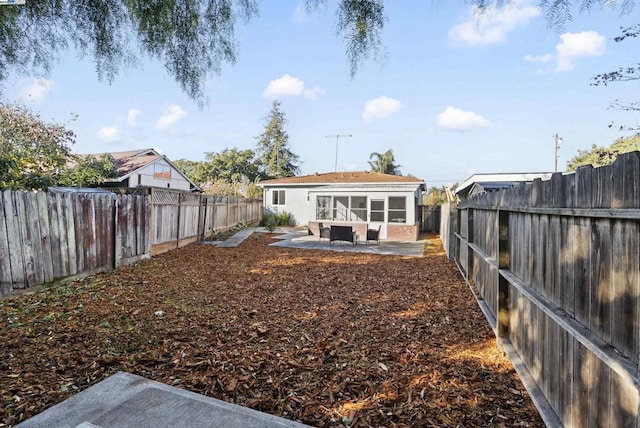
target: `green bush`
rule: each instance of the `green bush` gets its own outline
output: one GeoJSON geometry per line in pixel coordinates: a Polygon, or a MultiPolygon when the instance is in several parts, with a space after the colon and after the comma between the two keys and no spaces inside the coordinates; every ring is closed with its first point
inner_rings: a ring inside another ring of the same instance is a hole
{"type": "Polygon", "coordinates": [[[292,218],[292,214],[285,212],[279,213],[264,213],[261,220],[260,225],[266,228],[269,232],[273,232],[278,226],[286,226],[291,224],[292,218]]]}

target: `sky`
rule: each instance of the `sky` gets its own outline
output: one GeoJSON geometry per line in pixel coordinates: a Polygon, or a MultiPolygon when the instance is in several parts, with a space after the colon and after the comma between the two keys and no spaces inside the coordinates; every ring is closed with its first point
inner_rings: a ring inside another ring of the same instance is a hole
{"type": "Polygon", "coordinates": [[[609,106],[616,100],[631,102],[638,99],[638,82],[619,82],[603,86],[591,86],[594,75],[637,63],[637,40],[614,42],[621,28],[636,24],[637,9],[625,15],[616,9],[577,10],[562,29],[550,28],[536,1],[519,0],[479,16],[467,1],[426,1],[388,0],[384,3],[388,19],[383,32],[384,56],[363,63],[352,79],[343,41],[336,33],[335,1],[329,0],[326,7],[308,15],[300,0],[259,1],[260,14],[246,24],[237,24],[238,59],[234,65],[223,65],[220,74],[212,74],[206,82],[207,103],[202,107],[190,99],[157,61],[141,60],[138,67],[121,70],[112,82],[100,81],[91,58],[80,58],[75,51],[63,52],[47,77],[10,75],[3,90],[6,99],[25,104],[47,121],[64,123],[76,133],[75,153],[94,153],[155,148],[172,159],[203,160],[206,152],[219,152],[227,148],[254,149],[274,100],[281,101],[291,150],[300,156],[302,175],[334,171],[337,145],[337,170],[368,170],[371,153],[392,150],[403,174],[423,178],[429,187],[455,184],[476,173],[554,171],[555,135],[560,135],[559,167],[562,171],[571,157],[594,144],[606,146],[630,132],[620,132],[619,125],[636,126],[640,123],[638,112],[624,112],[609,106]],[[336,139],[333,135],[352,135],[336,139]]]}

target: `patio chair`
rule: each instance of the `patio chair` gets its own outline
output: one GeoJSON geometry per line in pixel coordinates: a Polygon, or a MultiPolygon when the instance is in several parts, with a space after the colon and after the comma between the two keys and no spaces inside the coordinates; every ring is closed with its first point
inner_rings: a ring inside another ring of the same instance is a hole
{"type": "Polygon", "coordinates": [[[322,222],[320,222],[319,224],[318,222],[319,232],[319,241],[323,238],[330,239],[330,228],[328,227],[324,227],[322,222]]]}
{"type": "Polygon", "coordinates": [[[381,228],[380,224],[377,229],[367,229],[366,240],[367,245],[370,241],[376,241],[376,245],[379,245],[379,237],[381,228]]]}

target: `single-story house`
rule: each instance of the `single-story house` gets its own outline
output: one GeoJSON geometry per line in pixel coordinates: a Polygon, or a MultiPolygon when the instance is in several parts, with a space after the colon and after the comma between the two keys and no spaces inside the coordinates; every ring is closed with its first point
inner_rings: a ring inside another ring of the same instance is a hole
{"type": "Polygon", "coordinates": [[[381,239],[400,240],[417,240],[420,228],[418,208],[422,201],[422,194],[425,189],[425,181],[414,177],[392,175],[366,171],[357,172],[343,172],[325,173],[268,180],[258,183],[264,190],[263,205],[266,212],[287,212],[292,215],[295,223],[299,225],[307,225],[312,233],[318,234],[318,223],[323,222],[323,226],[338,225],[349,225],[361,236],[365,236],[367,229],[380,229],[381,239]]]}
{"type": "Polygon", "coordinates": [[[165,155],[161,155],[153,149],[141,149],[129,151],[77,155],[84,157],[93,157],[99,159],[107,154],[112,156],[118,167],[118,177],[109,179],[99,186],[106,188],[125,188],[145,186],[190,191],[200,191],[201,189],[174,165],[165,155]]]}
{"type": "Polygon", "coordinates": [[[536,172],[532,173],[504,173],[482,174],[475,174],[464,181],[456,188],[455,193],[461,201],[473,196],[503,189],[518,185],[523,182],[531,182],[536,179],[549,180],[553,173],[549,172],[536,172]]]}

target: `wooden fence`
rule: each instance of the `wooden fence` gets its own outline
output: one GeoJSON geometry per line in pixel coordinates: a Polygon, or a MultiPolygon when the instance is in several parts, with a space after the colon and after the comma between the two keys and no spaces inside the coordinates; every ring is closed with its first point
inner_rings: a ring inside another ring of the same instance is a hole
{"type": "Polygon", "coordinates": [[[64,278],[85,276],[139,260],[207,237],[218,231],[227,229],[239,223],[249,223],[259,220],[261,215],[261,202],[230,198],[224,198],[173,191],[146,189],[136,194],[49,192],[0,191],[0,296],[4,296],[17,289],[23,289],[64,278]]]}
{"type": "Polygon", "coordinates": [[[208,238],[220,231],[227,230],[241,223],[248,224],[260,220],[262,211],[262,201],[207,195],[201,195],[153,188],[150,189],[152,201],[152,225],[153,235],[151,251],[154,255],[204,239],[208,238]]]}
{"type": "Polygon", "coordinates": [[[148,231],[141,219],[148,217],[146,198],[141,196],[106,193],[84,194],[57,192],[31,192],[4,190],[0,194],[0,294],[5,295],[16,289],[22,289],[63,278],[90,274],[142,258],[149,253],[148,231]]]}
{"type": "Polygon", "coordinates": [[[455,229],[455,238],[448,243],[449,256],[455,259],[464,275],[475,284],[494,321],[494,326],[501,341],[513,348],[556,415],[543,415],[550,424],[558,421],[566,426],[640,427],[640,380],[638,374],[640,363],[640,151],[618,157],[614,165],[600,168],[582,167],[574,174],[554,174],[549,181],[539,181],[479,196],[463,202],[456,208],[448,206],[447,224],[455,229]]]}
{"type": "Polygon", "coordinates": [[[421,206],[421,232],[430,232],[439,231],[440,227],[441,206],[421,206]]]}

